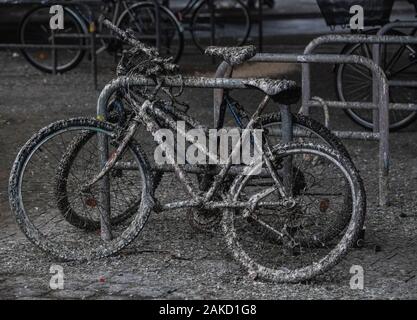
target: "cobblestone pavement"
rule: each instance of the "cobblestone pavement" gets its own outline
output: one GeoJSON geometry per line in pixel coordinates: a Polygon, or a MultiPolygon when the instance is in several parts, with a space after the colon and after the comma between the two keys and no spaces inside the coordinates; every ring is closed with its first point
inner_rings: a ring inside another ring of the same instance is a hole
{"type": "MultiPolygon", "coordinates": [[[[292,285],[284,285],[250,280],[245,273],[226,251],[223,238],[219,235],[197,233],[187,222],[183,210],[152,215],[142,234],[119,255],[106,259],[85,263],[64,263],[53,259],[40,251],[26,239],[18,229],[10,212],[7,199],[7,182],[12,162],[20,147],[35,131],[54,120],[81,115],[94,115],[97,92],[93,92],[86,62],[71,73],[54,77],[41,74],[26,64],[21,57],[12,57],[11,53],[2,52],[0,56],[0,291],[0,298],[38,299],[63,298],[104,299],[180,298],[193,299],[201,298],[310,299],[417,298],[417,169],[417,149],[414,144],[417,139],[417,124],[391,136],[392,157],[391,186],[392,205],[385,210],[376,206],[376,172],[377,144],[372,142],[346,142],[347,146],[365,181],[369,200],[365,246],[361,249],[354,249],[340,264],[325,275],[307,283],[292,285]],[[351,290],[349,286],[351,265],[362,265],[365,273],[365,286],[363,290],[351,290]],[[55,264],[62,265],[65,276],[64,290],[50,290],[49,283],[51,278],[50,267],[55,264]]],[[[200,90],[185,91],[186,100],[194,107],[191,112],[199,118],[208,121],[213,118],[210,107],[211,92],[200,90]]],[[[269,65],[264,67],[246,67],[239,72],[245,75],[255,72],[278,76],[284,73],[297,80],[297,67],[269,65]]],[[[313,85],[316,95],[327,96],[332,80],[331,67],[321,67],[314,72],[321,79],[313,85]]],[[[166,176],[158,191],[160,196],[169,197],[178,196],[178,185],[172,176],[166,176]]],[[[332,127],[344,129],[356,127],[341,113],[335,111],[332,115],[332,127]]],[[[249,110],[258,101],[259,95],[242,91],[236,95],[249,110]]],[[[100,79],[101,85],[111,78],[114,68],[110,60],[101,65],[100,79]]],[[[213,67],[208,58],[192,70],[186,65],[186,71],[202,74],[209,72],[213,67]]]]}

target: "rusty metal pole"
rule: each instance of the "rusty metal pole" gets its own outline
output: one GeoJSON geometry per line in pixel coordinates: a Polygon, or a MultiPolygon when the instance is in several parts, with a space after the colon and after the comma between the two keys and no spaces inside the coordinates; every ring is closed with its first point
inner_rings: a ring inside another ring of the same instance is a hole
{"type": "Polygon", "coordinates": [[[96,41],[96,27],[94,22],[91,22],[89,26],[90,39],[91,43],[90,42],[91,50],[91,70],[93,77],[93,82],[94,90],[97,90],[97,57],[95,41],[96,41]]]}
{"type": "MultiPolygon", "coordinates": [[[[213,0],[207,0],[210,18],[210,44],[211,46],[215,46],[216,42],[215,39],[216,35],[215,24],[215,6],[213,0]]],[[[213,55],[211,59],[213,64],[215,63],[215,58],[213,55]]]]}
{"type": "Polygon", "coordinates": [[[390,167],[389,130],[389,90],[388,81],[379,81],[380,86],[378,89],[379,96],[378,100],[379,104],[377,105],[379,108],[378,112],[379,120],[379,133],[380,137],[379,150],[380,157],[379,158],[379,166],[380,170],[379,183],[379,204],[384,207],[389,205],[389,171],[390,167]]]}
{"type": "Polygon", "coordinates": [[[156,23],[156,31],[155,29],[156,35],[156,47],[158,51],[159,52],[160,52],[161,44],[161,30],[160,25],[161,27],[160,20],[161,16],[160,15],[160,8],[159,4],[157,0],[154,0],[155,15],[156,23]]]}
{"type": "MultiPolygon", "coordinates": [[[[100,204],[102,208],[100,211],[100,232],[102,240],[107,241],[112,240],[112,235],[110,217],[111,217],[110,186],[110,179],[107,173],[102,179],[101,184],[102,191],[100,193],[100,204]]],[[[108,144],[108,137],[102,133],[98,133],[98,145],[100,156],[99,162],[100,166],[99,165],[100,170],[104,167],[108,160],[109,155],[108,144]]]]}
{"type": "Polygon", "coordinates": [[[304,115],[309,116],[309,103],[311,99],[311,75],[310,64],[308,63],[303,63],[301,66],[301,73],[302,81],[301,88],[302,86],[301,104],[301,108],[300,112],[304,115]]]}
{"type": "MultiPolygon", "coordinates": [[[[214,118],[213,123],[213,128],[220,128],[223,126],[225,111],[223,100],[224,100],[224,89],[213,89],[213,114],[214,118]]],[[[217,69],[215,74],[215,78],[231,78],[233,73],[233,69],[227,62],[222,62],[217,69]]]]}
{"type": "MultiPolygon", "coordinates": [[[[99,199],[103,210],[100,210],[100,231],[101,237],[103,241],[109,241],[113,239],[111,228],[111,210],[110,187],[110,179],[107,173],[102,179],[100,183],[101,187],[100,197],[99,199]]],[[[99,166],[100,170],[105,166],[109,158],[108,138],[105,134],[99,133],[97,136],[98,141],[99,155],[99,166]]],[[[105,121],[107,118],[107,99],[104,104],[102,103],[98,109],[97,118],[102,121],[105,121]]],[[[92,55],[95,56],[95,51],[92,55]]]]}
{"type": "MultiPolygon", "coordinates": [[[[375,78],[377,75],[373,72],[372,91],[373,103],[378,106],[381,92],[380,94],[380,87],[377,82],[375,78]]],[[[380,66],[380,43],[376,43],[372,45],[372,58],[376,65],[380,66]]],[[[373,132],[376,133],[380,131],[379,128],[380,124],[379,119],[379,110],[374,108],[373,113],[373,132]]]]}
{"type": "MultiPolygon", "coordinates": [[[[291,142],[293,139],[293,122],[292,115],[290,111],[290,107],[287,105],[280,105],[280,109],[282,125],[282,143],[286,144],[291,142]]],[[[284,161],[283,168],[284,176],[283,180],[284,186],[288,196],[292,196],[292,173],[293,169],[292,160],[292,156],[288,156],[284,161]]]]}
{"type": "Polygon", "coordinates": [[[210,15],[210,25],[211,35],[210,42],[211,46],[215,46],[216,41],[215,40],[215,35],[216,37],[215,30],[215,6],[213,0],[208,0],[208,3],[210,15]]]}
{"type": "Polygon", "coordinates": [[[56,75],[57,71],[57,53],[55,45],[55,34],[54,30],[51,30],[51,35],[52,53],[52,74],[55,75],[56,75]]]}
{"type": "Polygon", "coordinates": [[[259,0],[258,3],[258,46],[259,52],[263,52],[263,0],[259,0]]]}

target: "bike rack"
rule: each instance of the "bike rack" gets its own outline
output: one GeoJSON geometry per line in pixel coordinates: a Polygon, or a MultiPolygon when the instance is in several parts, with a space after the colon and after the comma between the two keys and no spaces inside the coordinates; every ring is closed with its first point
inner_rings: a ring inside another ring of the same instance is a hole
{"type": "MultiPolygon", "coordinates": [[[[413,104],[397,103],[393,104],[389,103],[389,90],[386,91],[386,98],[379,88],[378,82],[381,81],[374,72],[373,81],[373,103],[354,102],[326,101],[327,107],[359,109],[357,108],[373,109],[374,129],[374,133],[384,133],[384,137],[380,139],[388,140],[380,147],[380,157],[379,201],[381,206],[386,206],[388,203],[388,174],[390,165],[389,160],[388,138],[389,132],[389,113],[385,115],[388,121],[384,121],[382,125],[378,112],[380,108],[385,108],[382,104],[381,99],[388,104],[389,109],[394,110],[400,110],[417,111],[417,104],[413,104]],[[382,127],[385,124],[387,128],[382,127]],[[383,171],[381,167],[384,167],[383,171]]],[[[378,32],[382,35],[332,35],[322,36],[315,39],[306,47],[304,54],[310,54],[321,45],[326,44],[356,44],[360,43],[373,45],[373,64],[379,67],[380,63],[380,44],[417,44],[417,37],[411,36],[388,36],[383,34],[395,27],[412,27],[417,26],[417,22],[413,22],[397,22],[391,23],[384,27],[378,32]]],[[[316,102],[311,101],[310,65],[305,63],[302,67],[302,105],[303,113],[308,114],[310,106],[317,106],[316,102]]],[[[417,86],[417,81],[394,81],[392,82],[387,82],[387,89],[390,85],[395,86],[417,86]]],[[[366,136],[359,136],[358,139],[366,139],[366,136]]]]}
{"type": "MultiPolygon", "coordinates": [[[[386,35],[390,31],[394,29],[412,28],[417,30],[417,21],[395,21],[385,25],[377,32],[377,36],[381,37],[386,35]]],[[[389,86],[400,86],[413,87],[417,87],[417,81],[405,81],[398,80],[394,81],[389,81],[389,86]]],[[[381,49],[380,47],[380,43],[376,43],[373,47],[373,60],[379,65],[381,64],[380,59],[381,57],[379,53],[381,49]]],[[[412,104],[407,106],[404,104],[391,104],[390,107],[394,109],[403,110],[402,107],[406,106],[409,111],[409,106],[416,106],[416,104],[412,104]]]]}
{"type": "MultiPolygon", "coordinates": [[[[374,109],[374,132],[334,131],[335,135],[343,139],[368,140],[379,140],[379,204],[387,207],[389,200],[389,170],[390,166],[389,147],[389,110],[400,110],[417,111],[417,104],[389,103],[389,86],[404,86],[417,87],[417,81],[388,81],[385,74],[379,65],[380,44],[417,44],[417,37],[409,36],[386,36],[385,33],[394,28],[404,28],[417,27],[417,21],[408,22],[393,22],[383,27],[376,36],[358,35],[334,35],[322,36],[315,39],[306,47],[303,55],[291,54],[259,54],[250,61],[257,62],[302,63],[302,105],[301,112],[308,115],[310,107],[318,107],[324,104],[328,107],[347,109],[374,109]],[[310,63],[345,64],[360,64],[369,69],[373,75],[373,103],[355,102],[327,101],[311,97],[311,74],[310,63]],[[320,44],[349,43],[355,44],[359,43],[374,44],[373,60],[364,57],[333,54],[311,54],[320,44]]],[[[217,124],[224,112],[220,105],[223,95],[223,90],[214,90],[214,123],[217,124]]],[[[230,77],[233,70],[224,62],[217,70],[216,77],[230,77]]]]}
{"type": "MultiPolygon", "coordinates": [[[[351,55],[317,54],[305,54],[301,55],[295,54],[259,54],[250,60],[252,62],[287,63],[301,63],[303,67],[308,66],[312,63],[333,64],[357,64],[362,65],[370,70],[374,76],[374,82],[379,91],[374,91],[374,103],[364,105],[361,103],[347,103],[338,107],[348,108],[371,109],[380,109],[378,121],[380,129],[378,132],[368,132],[338,131],[332,132],[337,136],[344,139],[371,140],[379,140],[379,202],[381,206],[386,206],[388,202],[389,147],[389,92],[388,81],[382,69],[370,59],[364,57],[351,55]],[[381,95],[376,93],[381,91],[381,95]]],[[[215,90],[214,95],[214,103],[215,125],[223,115],[224,110],[221,110],[219,102],[223,95],[222,90],[215,90]]],[[[319,102],[316,98],[311,100],[309,94],[307,104],[303,104],[302,112],[308,114],[308,109],[303,106],[320,106],[323,102],[329,107],[333,107],[336,105],[331,101],[325,101],[319,102]]],[[[232,70],[226,63],[222,63],[216,72],[216,76],[224,77],[231,76],[232,70]]],[[[310,85],[310,73],[303,73],[303,97],[306,97],[305,87],[310,85]]]]}
{"type": "MultiPolygon", "coordinates": [[[[52,52],[52,73],[54,76],[57,72],[56,68],[57,62],[57,57],[56,50],[61,49],[83,49],[90,50],[91,58],[91,71],[94,89],[97,90],[97,60],[96,45],[95,43],[96,39],[105,38],[114,38],[113,36],[97,34],[95,24],[93,21],[88,27],[88,34],[68,34],[56,35],[52,32],[51,44],[47,45],[41,44],[32,44],[12,43],[0,44],[0,48],[11,49],[37,48],[42,49],[50,49],[52,52]],[[55,44],[55,38],[84,38],[89,40],[87,45],[63,45],[55,44]]],[[[89,17],[94,16],[87,3],[90,1],[74,0],[67,1],[63,0],[51,1],[50,0],[36,1],[25,1],[25,4],[34,4],[42,6],[57,5],[67,6],[72,5],[76,5],[82,7],[87,12],[89,17]]],[[[160,49],[160,6],[157,0],[150,0],[155,3],[156,21],[156,48],[160,49]]],[[[3,4],[12,4],[19,5],[19,1],[12,1],[6,2],[3,4]]],[[[95,3],[97,2],[91,1],[91,2],[95,3]]]]}

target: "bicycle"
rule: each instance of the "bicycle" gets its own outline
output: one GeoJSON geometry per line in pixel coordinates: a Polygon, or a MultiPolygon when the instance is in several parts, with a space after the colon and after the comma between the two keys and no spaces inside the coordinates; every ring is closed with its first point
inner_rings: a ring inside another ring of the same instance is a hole
{"type": "MultiPolygon", "coordinates": [[[[60,45],[85,45],[86,37],[89,32],[98,30],[99,45],[96,51],[98,55],[105,51],[116,54],[122,49],[120,43],[106,36],[101,23],[96,21],[90,8],[86,4],[68,2],[64,7],[64,29],[52,31],[49,27],[50,14],[49,10],[54,1],[48,0],[27,12],[20,22],[19,31],[19,41],[23,44],[52,44],[52,35],[54,35],[54,43],[60,45]]],[[[122,0],[103,0],[100,10],[100,14],[110,15],[113,23],[124,28],[131,27],[141,31],[140,38],[144,41],[156,43],[155,26],[148,26],[145,21],[141,21],[139,17],[134,16],[131,2],[122,0]]],[[[160,24],[165,36],[170,38],[169,48],[162,43],[160,47],[161,53],[168,52],[173,55],[175,61],[179,59],[183,45],[183,37],[182,30],[171,11],[164,7],[160,7],[160,24]]],[[[57,61],[56,72],[63,73],[73,69],[80,63],[85,55],[86,50],[81,48],[69,49],[56,49],[57,61]]],[[[30,64],[41,71],[49,73],[53,72],[51,49],[21,49],[22,54],[30,64]]],[[[158,2],[150,2],[146,3],[154,7],[158,2]]]]}
{"type": "MultiPolygon", "coordinates": [[[[19,153],[13,166],[9,186],[9,196],[12,209],[22,230],[30,240],[49,253],[66,260],[85,260],[109,256],[116,253],[128,244],[140,233],[151,211],[162,211],[177,208],[194,208],[208,210],[223,210],[222,227],[227,245],[234,257],[254,275],[266,279],[282,282],[299,282],[322,274],[339,262],[356,239],[363,225],[365,214],[365,195],[360,177],[351,160],[334,149],[316,144],[294,143],[271,145],[268,135],[263,132],[260,142],[263,151],[261,160],[245,166],[232,165],[233,156],[250,136],[244,133],[223,165],[179,165],[174,161],[170,167],[185,187],[190,200],[161,203],[154,195],[154,176],[145,154],[133,137],[139,126],[143,126],[156,137],[158,144],[163,144],[165,139],[157,133],[160,128],[168,128],[177,132],[177,120],[182,120],[192,127],[206,130],[197,121],[172,105],[175,99],[170,90],[163,90],[171,100],[157,99],[157,92],[175,83],[206,82],[210,79],[196,78],[183,79],[176,76],[176,66],[158,56],[155,50],[147,48],[107,21],[105,24],[118,34],[120,38],[134,45],[133,53],[141,52],[140,60],[148,56],[146,76],[158,68],[160,77],[154,78],[155,90],[137,89],[129,85],[129,77],[119,77],[111,85],[124,84],[125,96],[133,110],[123,126],[88,118],[78,118],[56,122],[41,130],[28,141],[19,153]],[[70,224],[65,218],[71,211],[63,213],[54,206],[61,200],[55,189],[62,177],[56,176],[69,155],[77,157],[78,165],[72,165],[67,188],[70,203],[99,218],[101,235],[70,224]],[[123,211],[137,201],[137,212],[116,223],[110,221],[114,212],[108,211],[112,203],[118,204],[112,208],[123,211]],[[202,175],[210,174],[215,177],[206,191],[195,185],[190,175],[198,172],[202,175]],[[350,212],[348,225],[335,232],[335,214],[338,210],[350,212]],[[84,154],[75,153],[73,147],[87,136],[91,137],[80,149],[84,154]],[[30,192],[33,185],[37,187],[37,193],[30,192]],[[140,195],[131,193],[139,187],[140,195]],[[50,204],[54,209],[43,210],[50,204]],[[110,194],[103,194],[103,190],[109,190],[110,194]]],[[[260,117],[270,99],[286,105],[295,102],[300,94],[293,81],[264,79],[233,80],[243,85],[256,88],[265,94],[256,111],[249,119],[246,129],[262,129],[260,117]]],[[[224,58],[229,64],[236,65],[249,59],[255,53],[248,48],[209,48],[207,52],[224,58]]],[[[214,157],[213,152],[205,150],[188,132],[180,129],[179,134],[210,158],[214,157]]]]}
{"type": "MultiPolygon", "coordinates": [[[[251,27],[251,20],[249,12],[244,3],[240,0],[228,0],[224,1],[210,0],[189,0],[184,7],[175,10],[169,7],[169,1],[164,0],[160,7],[163,12],[169,13],[172,19],[170,19],[171,28],[180,28],[181,35],[185,30],[190,32],[192,41],[201,52],[204,52],[205,48],[210,45],[222,45],[226,44],[238,46],[243,45],[246,41],[250,33],[251,27]]],[[[141,28],[146,24],[150,28],[155,28],[155,6],[150,2],[139,2],[131,7],[135,17],[139,17],[143,24],[141,28]]],[[[163,42],[168,49],[172,41],[170,33],[165,31],[170,26],[165,25],[161,26],[163,42]]],[[[184,36],[182,36],[179,50],[172,52],[166,51],[167,56],[173,55],[176,62],[183,51],[184,43],[184,36]]],[[[133,27],[136,38],[140,39],[140,35],[144,32],[140,29],[133,27]]],[[[123,29],[129,25],[119,25],[123,29]]],[[[154,43],[147,43],[154,46],[154,43]]]]}
{"type": "MultiPolygon", "coordinates": [[[[91,137],[87,135],[78,139],[71,145],[62,162],[57,176],[59,176],[57,187],[62,200],[57,203],[62,214],[71,210],[71,215],[66,215],[67,221],[80,228],[84,228],[88,230],[97,230],[100,226],[100,221],[83,215],[73,210],[67,200],[66,184],[71,167],[76,160],[78,154],[91,137]]],[[[319,142],[335,149],[350,159],[349,154],[342,142],[325,127],[315,120],[300,114],[291,114],[291,121],[294,131],[301,142],[319,142]]],[[[225,90],[220,110],[220,116],[215,128],[223,128],[226,110],[228,110],[239,128],[244,129],[248,125],[249,116],[242,105],[232,97],[229,90],[225,90]]],[[[120,89],[113,97],[107,107],[108,121],[123,127],[133,111],[129,103],[124,97],[126,92],[120,89]]],[[[211,232],[217,227],[221,216],[219,212],[200,210],[189,210],[187,214],[190,224],[200,231],[211,232]]],[[[270,139],[276,144],[282,139],[282,127],[281,112],[262,115],[259,120],[270,139]]],[[[129,67],[124,66],[124,60],[133,67],[137,67],[136,61],[140,62],[140,58],[133,62],[125,56],[120,62],[116,72],[118,77],[128,76],[129,67]]],[[[138,201],[123,212],[113,217],[114,224],[135,212],[138,201]]],[[[198,176],[200,188],[204,190],[213,176],[198,176]]],[[[156,190],[162,178],[163,172],[154,168],[154,187],[156,190]]],[[[340,225],[345,226],[350,217],[349,215],[340,215],[340,225]]],[[[187,122],[188,129],[200,126],[188,117],[187,122]]],[[[174,118],[182,118],[173,111],[166,109],[174,118]]],[[[250,51],[254,52],[254,47],[248,47],[250,51]]]]}

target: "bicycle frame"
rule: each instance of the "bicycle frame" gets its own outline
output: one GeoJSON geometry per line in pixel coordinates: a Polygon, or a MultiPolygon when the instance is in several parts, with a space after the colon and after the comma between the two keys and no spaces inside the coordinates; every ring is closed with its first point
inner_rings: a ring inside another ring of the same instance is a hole
{"type": "MultiPolygon", "coordinates": [[[[172,166],[177,176],[186,188],[187,193],[191,196],[192,200],[174,202],[162,205],[158,204],[155,209],[159,211],[190,207],[202,207],[206,209],[229,208],[247,208],[247,215],[259,205],[269,207],[274,207],[281,206],[290,207],[294,204],[291,197],[287,195],[285,183],[280,178],[271,161],[272,153],[268,143],[268,139],[263,136],[263,150],[267,152],[263,154],[261,163],[251,165],[243,169],[249,174],[261,166],[265,163],[268,171],[274,182],[274,185],[254,195],[247,202],[232,202],[227,199],[223,199],[223,201],[212,201],[213,197],[219,190],[230,170],[232,166],[232,159],[242,145],[242,141],[247,137],[248,131],[245,131],[229,156],[225,165],[223,166],[209,189],[202,194],[197,194],[198,187],[191,182],[186,171],[171,158],[172,166]],[[282,201],[260,203],[261,200],[277,190],[282,198],[282,201]]],[[[126,134],[117,149],[107,161],[102,170],[84,189],[87,189],[104,177],[115,164],[140,124],[145,122],[147,131],[151,132],[156,137],[158,137],[158,144],[162,144],[163,140],[156,135],[156,132],[161,129],[158,120],[165,122],[170,129],[176,131],[189,142],[194,144],[204,155],[212,159],[216,159],[216,156],[211,153],[202,145],[194,142],[194,137],[184,131],[178,129],[175,119],[167,112],[161,108],[156,107],[151,101],[146,100],[140,107],[133,98],[132,102],[138,112],[126,131],[126,134]]],[[[252,129],[255,122],[265,108],[269,100],[269,96],[265,96],[252,116],[246,129],[252,129]]],[[[167,157],[172,156],[167,153],[167,157]]]]}

